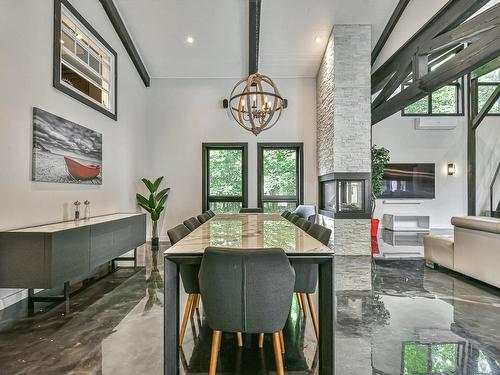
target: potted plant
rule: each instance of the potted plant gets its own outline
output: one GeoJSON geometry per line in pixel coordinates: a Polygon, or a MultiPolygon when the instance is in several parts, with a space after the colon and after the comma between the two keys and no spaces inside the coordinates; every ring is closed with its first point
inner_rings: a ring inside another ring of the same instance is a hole
{"type": "Polygon", "coordinates": [[[372,237],[376,237],[378,233],[378,229],[380,220],[374,218],[374,214],[376,206],[376,199],[382,195],[383,191],[383,179],[384,169],[386,165],[390,159],[389,150],[382,147],[378,147],[374,144],[371,149],[372,167],[372,195],[371,200],[372,206],[371,233],[372,237]]]}
{"type": "Polygon", "coordinates": [[[158,226],[158,221],[160,218],[161,214],[164,209],[170,188],[166,188],[158,192],[159,188],[164,177],[163,176],[158,178],[153,182],[145,178],[141,179],[148,190],[150,194],[148,199],[142,195],[138,193],[136,195],[138,205],[145,209],[150,214],[152,222],[152,245],[157,247],[159,243],[158,226]]]}

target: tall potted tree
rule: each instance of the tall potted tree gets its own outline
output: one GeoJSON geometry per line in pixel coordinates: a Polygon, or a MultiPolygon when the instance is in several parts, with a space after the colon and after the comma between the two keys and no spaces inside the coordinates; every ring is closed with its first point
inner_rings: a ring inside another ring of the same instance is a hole
{"type": "Polygon", "coordinates": [[[138,193],[136,195],[138,205],[145,209],[150,214],[152,222],[152,246],[158,246],[159,242],[158,224],[161,214],[165,207],[166,200],[167,200],[170,188],[165,188],[160,191],[158,191],[164,176],[158,178],[153,182],[145,178],[142,179],[142,181],[150,193],[149,199],[138,193]]]}
{"type": "Polygon", "coordinates": [[[372,237],[376,237],[378,233],[378,229],[380,220],[374,218],[374,214],[376,206],[376,199],[382,195],[383,191],[383,179],[384,169],[390,159],[390,151],[382,147],[378,147],[374,144],[371,149],[372,167],[372,195],[371,200],[372,206],[371,233],[372,237]]]}

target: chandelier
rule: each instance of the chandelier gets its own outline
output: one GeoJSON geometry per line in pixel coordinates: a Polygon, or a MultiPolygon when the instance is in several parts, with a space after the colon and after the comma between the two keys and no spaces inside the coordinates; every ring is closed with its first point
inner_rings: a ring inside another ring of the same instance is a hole
{"type": "Polygon", "coordinates": [[[261,131],[269,129],[275,125],[279,119],[283,111],[287,106],[287,100],[282,97],[278,89],[272,79],[267,76],[256,73],[251,75],[246,79],[240,80],[235,86],[231,92],[230,99],[224,101],[224,108],[229,107],[232,116],[239,125],[257,136],[261,131]]]}

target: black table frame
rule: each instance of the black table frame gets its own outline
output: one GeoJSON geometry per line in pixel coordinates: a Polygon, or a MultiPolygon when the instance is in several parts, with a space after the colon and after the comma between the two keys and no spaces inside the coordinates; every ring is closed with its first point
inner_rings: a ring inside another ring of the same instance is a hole
{"type": "MultiPolygon", "coordinates": [[[[319,375],[335,375],[335,289],[334,254],[314,253],[307,255],[303,253],[297,254],[291,253],[287,255],[292,264],[306,263],[319,265],[319,283],[318,292],[319,314],[319,375]]],[[[179,306],[179,264],[201,264],[202,254],[182,254],[166,253],[164,259],[164,375],[178,375],[180,371],[179,362],[179,323],[180,319],[179,306]]]]}

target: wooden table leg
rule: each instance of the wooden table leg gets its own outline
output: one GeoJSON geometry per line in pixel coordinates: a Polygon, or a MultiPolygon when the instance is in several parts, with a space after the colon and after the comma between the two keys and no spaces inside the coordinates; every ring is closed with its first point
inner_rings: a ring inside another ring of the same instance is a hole
{"type": "Polygon", "coordinates": [[[164,375],[177,375],[179,372],[179,268],[177,264],[166,257],[164,259],[164,375]]]}
{"type": "Polygon", "coordinates": [[[319,305],[319,375],[335,375],[335,291],[334,284],[335,280],[334,273],[334,256],[319,264],[319,294],[318,292],[319,305]]]}

